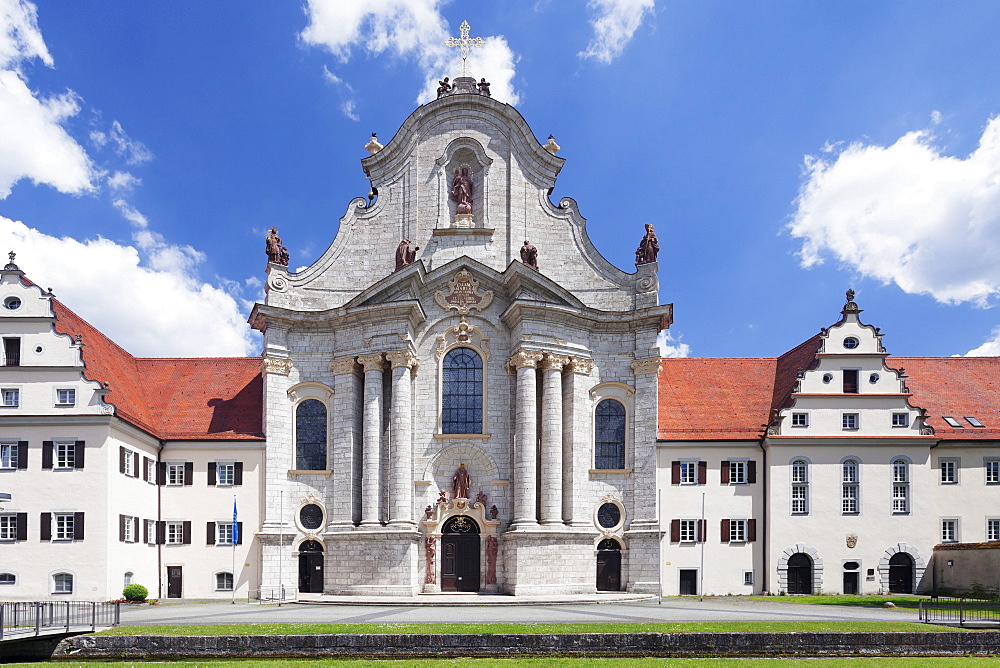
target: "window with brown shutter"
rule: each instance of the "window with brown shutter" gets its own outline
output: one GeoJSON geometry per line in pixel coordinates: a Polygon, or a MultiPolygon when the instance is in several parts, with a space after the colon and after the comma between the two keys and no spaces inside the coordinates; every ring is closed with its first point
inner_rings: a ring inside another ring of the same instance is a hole
{"type": "Polygon", "coordinates": [[[680,484],[680,461],[672,461],[671,466],[671,484],[676,485],[680,484]]]}
{"type": "Polygon", "coordinates": [[[16,513],[16,540],[21,541],[27,541],[27,512],[24,513],[16,513]]]}
{"type": "Polygon", "coordinates": [[[722,461],[720,469],[721,484],[725,485],[729,484],[730,480],[730,461],[722,461]]]}
{"type": "Polygon", "coordinates": [[[698,484],[705,485],[707,481],[707,462],[703,461],[698,461],[698,484]]]}
{"type": "Polygon", "coordinates": [[[18,441],[17,454],[18,458],[17,463],[17,469],[22,470],[27,470],[28,448],[28,441],[18,441]]]}
{"type": "Polygon", "coordinates": [[[680,542],[680,519],[672,519],[670,525],[670,538],[671,542],[680,542]]]}
{"type": "Polygon", "coordinates": [[[84,469],[85,441],[75,441],[75,454],[74,469],[84,469]]]}
{"type": "Polygon", "coordinates": [[[750,542],[756,541],[756,519],[747,519],[747,541],[750,542]]]}
{"type": "Polygon", "coordinates": [[[74,525],[73,529],[74,533],[73,539],[82,541],[84,538],[84,512],[76,512],[74,515],[74,525]]]}
{"type": "Polygon", "coordinates": [[[237,522],[237,530],[238,534],[236,544],[238,545],[242,545],[243,539],[243,522],[239,521],[241,522],[237,522]]]}
{"type": "Polygon", "coordinates": [[[53,457],[54,445],[53,441],[43,441],[42,448],[42,469],[53,469],[53,457]]]}
{"type": "Polygon", "coordinates": [[[215,522],[207,522],[206,529],[206,535],[207,545],[216,545],[216,526],[215,522]]]}
{"type": "Polygon", "coordinates": [[[126,474],[126,459],[128,455],[128,450],[124,447],[120,445],[119,462],[119,469],[121,474],[126,474]]]}
{"type": "Polygon", "coordinates": [[[139,471],[139,456],[138,452],[133,452],[132,455],[133,459],[132,476],[134,478],[138,478],[140,474],[139,471]]]}
{"type": "Polygon", "coordinates": [[[707,538],[707,520],[698,520],[697,525],[698,529],[697,534],[697,542],[706,542],[707,538]]]}
{"type": "Polygon", "coordinates": [[[155,531],[156,535],[156,543],[161,545],[165,543],[166,535],[166,521],[156,521],[156,527],[155,531]]]}
{"type": "Polygon", "coordinates": [[[721,522],[721,542],[726,543],[730,542],[730,519],[722,519],[721,522]]]}
{"type": "Polygon", "coordinates": [[[182,527],[182,543],[187,545],[191,544],[191,521],[184,521],[182,527]]]}
{"type": "Polygon", "coordinates": [[[40,514],[40,541],[51,541],[51,513],[44,512],[40,514]]]}
{"type": "Polygon", "coordinates": [[[149,464],[153,461],[149,458],[144,456],[143,459],[143,473],[142,473],[144,481],[149,482],[149,464]]]}
{"type": "Polygon", "coordinates": [[[234,463],[234,485],[238,486],[242,485],[243,479],[243,462],[238,461],[234,463]]]}
{"type": "Polygon", "coordinates": [[[158,463],[157,470],[157,477],[156,484],[161,486],[165,484],[166,478],[166,471],[167,463],[162,461],[158,463]]]}
{"type": "Polygon", "coordinates": [[[208,486],[216,486],[216,476],[217,462],[208,462],[208,486]]]}
{"type": "Polygon", "coordinates": [[[126,523],[127,519],[125,515],[119,514],[119,541],[124,543],[126,536],[126,523]]]}
{"type": "Polygon", "coordinates": [[[747,462],[747,484],[756,484],[756,463],[753,459],[747,462]]]}
{"type": "Polygon", "coordinates": [[[184,486],[191,486],[193,483],[193,462],[184,462],[184,486]]]}

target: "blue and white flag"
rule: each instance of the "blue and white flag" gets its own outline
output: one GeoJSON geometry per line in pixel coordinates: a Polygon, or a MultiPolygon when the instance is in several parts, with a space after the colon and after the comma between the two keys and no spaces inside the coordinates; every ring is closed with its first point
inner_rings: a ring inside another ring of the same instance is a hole
{"type": "Polygon", "coordinates": [[[234,498],[233,512],[232,527],[232,544],[235,545],[239,543],[239,530],[238,519],[237,506],[235,496],[234,498]]]}

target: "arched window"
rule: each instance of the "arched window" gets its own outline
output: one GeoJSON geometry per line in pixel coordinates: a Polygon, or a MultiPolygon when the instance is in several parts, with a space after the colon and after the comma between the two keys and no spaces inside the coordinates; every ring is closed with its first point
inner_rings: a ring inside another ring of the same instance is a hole
{"type": "Polygon", "coordinates": [[[124,575],[124,586],[128,586],[133,584],[134,573],[130,571],[126,571],[124,575]]]}
{"type": "Polygon", "coordinates": [[[483,432],[482,416],[483,404],[483,368],[481,356],[470,348],[460,347],[452,350],[445,355],[442,368],[442,434],[478,434],[483,432]]]}
{"type": "Polygon", "coordinates": [[[808,464],[805,460],[799,459],[792,462],[791,467],[791,510],[792,514],[805,515],[809,513],[809,483],[808,464]]]}
{"type": "Polygon", "coordinates": [[[53,594],[73,594],[73,575],[69,573],[56,573],[53,577],[53,594]]]}
{"type": "Polygon", "coordinates": [[[624,405],[615,399],[605,399],[598,403],[595,413],[595,469],[625,469],[625,448],[626,414],[624,405]]]}
{"type": "Polygon", "coordinates": [[[313,399],[308,399],[300,403],[296,409],[296,459],[295,468],[299,470],[326,470],[327,430],[327,415],[326,406],[320,401],[313,399]]]}
{"type": "Polygon", "coordinates": [[[219,572],[215,574],[216,585],[215,589],[219,591],[233,591],[233,574],[229,572],[219,572]]]}

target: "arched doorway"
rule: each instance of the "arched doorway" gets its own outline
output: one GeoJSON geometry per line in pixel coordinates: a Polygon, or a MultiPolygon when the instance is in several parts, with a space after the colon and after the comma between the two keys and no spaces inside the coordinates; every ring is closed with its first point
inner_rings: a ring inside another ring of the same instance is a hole
{"type": "Polygon", "coordinates": [[[441,542],[442,546],[441,565],[441,591],[478,592],[480,587],[480,529],[476,521],[464,514],[449,518],[443,527],[441,542]]]}
{"type": "Polygon", "coordinates": [[[788,588],[787,590],[789,594],[813,594],[813,563],[811,559],[807,554],[799,552],[794,554],[788,559],[787,566],[787,576],[788,588]]]}
{"type": "Polygon", "coordinates": [[[904,552],[898,552],[889,559],[889,592],[899,594],[903,593],[908,594],[913,593],[914,571],[914,562],[911,556],[904,552]]]}
{"type": "Polygon", "coordinates": [[[307,540],[300,545],[298,558],[299,570],[298,592],[303,593],[322,593],[324,584],[323,569],[324,556],[322,543],[312,540],[307,540]]]}
{"type": "Polygon", "coordinates": [[[597,591],[621,591],[621,546],[615,539],[604,539],[597,545],[597,591]]]}

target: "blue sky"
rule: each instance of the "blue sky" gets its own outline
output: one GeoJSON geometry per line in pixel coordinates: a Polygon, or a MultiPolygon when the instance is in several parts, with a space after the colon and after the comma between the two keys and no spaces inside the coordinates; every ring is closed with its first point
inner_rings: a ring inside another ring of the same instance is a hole
{"type": "Polygon", "coordinates": [[[456,74],[457,54],[440,43],[465,20],[489,43],[469,61],[474,74],[491,80],[495,97],[514,103],[541,141],[554,134],[567,160],[551,198],[576,198],[596,247],[614,264],[629,271],[644,222],[655,224],[660,240],[660,300],[676,304],[669,352],[702,356],[774,356],[837,320],[846,288],[854,287],[865,321],[881,327],[889,352],[911,355],[1000,354],[1000,86],[1000,2],[732,1],[665,2],[652,0],[441,2],[433,0],[137,3],[0,0],[0,166],[0,251],[15,250],[20,268],[129,350],[143,356],[259,354],[259,339],[244,324],[250,307],[261,296],[266,228],[277,225],[297,267],[308,265],[331,243],[349,201],[369,190],[359,163],[372,130],[386,143],[439,78],[456,74]]]}

